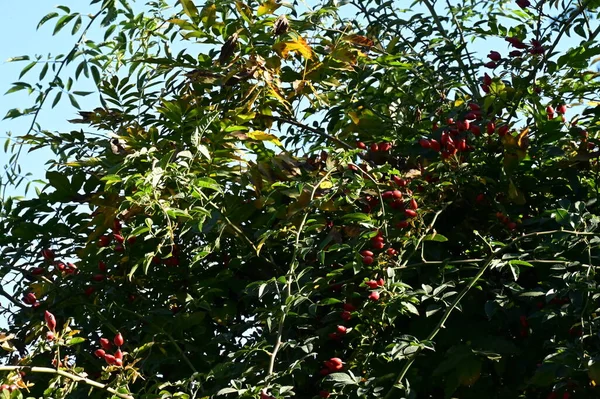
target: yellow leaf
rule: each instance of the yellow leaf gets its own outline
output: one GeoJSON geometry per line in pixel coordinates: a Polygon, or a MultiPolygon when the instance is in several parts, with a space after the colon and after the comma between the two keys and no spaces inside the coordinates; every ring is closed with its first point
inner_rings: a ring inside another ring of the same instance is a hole
{"type": "Polygon", "coordinates": [[[198,16],[198,11],[192,0],[180,0],[180,2],[186,15],[193,19],[194,17],[198,16]]]}
{"type": "Polygon", "coordinates": [[[349,35],[344,37],[343,40],[360,46],[367,47],[371,47],[374,45],[374,41],[364,36],[353,34],[354,35],[349,35]]]}
{"type": "Polygon", "coordinates": [[[282,144],[276,136],[272,134],[267,133],[260,131],[255,131],[247,133],[247,137],[254,140],[263,141],[268,141],[282,148],[282,144]]]}
{"type": "Polygon", "coordinates": [[[281,4],[278,4],[276,0],[268,0],[261,4],[258,8],[257,15],[260,16],[267,14],[271,14],[281,6],[281,4]]]}
{"type": "Polygon", "coordinates": [[[332,187],[333,187],[333,183],[330,181],[324,181],[318,186],[322,189],[328,189],[332,187]]]}
{"type": "Polygon", "coordinates": [[[282,58],[287,58],[290,52],[296,52],[300,54],[307,59],[311,59],[313,54],[312,49],[308,44],[301,36],[297,39],[289,41],[279,42],[273,46],[274,50],[279,53],[282,58]]]}
{"type": "Polygon", "coordinates": [[[241,1],[236,1],[236,7],[238,11],[244,20],[249,23],[252,23],[253,21],[252,11],[250,7],[241,1]]]}

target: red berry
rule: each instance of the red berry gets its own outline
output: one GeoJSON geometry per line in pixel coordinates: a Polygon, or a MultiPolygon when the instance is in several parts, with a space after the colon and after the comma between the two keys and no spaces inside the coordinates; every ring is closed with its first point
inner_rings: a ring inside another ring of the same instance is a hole
{"type": "Polygon", "coordinates": [[[104,357],[105,361],[110,365],[115,364],[116,359],[115,358],[113,355],[107,354],[104,357]]]}
{"type": "Polygon", "coordinates": [[[338,371],[342,369],[343,367],[343,363],[341,359],[336,357],[325,362],[326,367],[330,369],[332,371],[338,371]]]}
{"type": "Polygon", "coordinates": [[[488,86],[492,84],[493,81],[491,77],[486,73],[484,75],[483,80],[483,84],[488,86]]]}
{"type": "Polygon", "coordinates": [[[478,194],[476,198],[476,202],[480,203],[484,201],[485,201],[485,195],[483,193],[479,193],[481,194],[478,194]]]}
{"type": "Polygon", "coordinates": [[[54,260],[55,256],[54,252],[50,249],[46,249],[48,248],[42,250],[42,255],[44,259],[50,261],[54,260]]]}
{"type": "Polygon", "coordinates": [[[372,143],[374,144],[371,144],[370,148],[372,152],[374,152],[378,151],[378,147],[377,143],[372,143]]]}
{"type": "Polygon", "coordinates": [[[377,286],[381,287],[385,285],[385,282],[383,278],[379,278],[377,281],[377,286]]]}
{"type": "Polygon", "coordinates": [[[386,249],[388,250],[386,251],[389,256],[392,257],[396,255],[397,255],[397,251],[393,248],[389,247],[391,248],[386,249]]]}
{"type": "Polygon", "coordinates": [[[123,354],[121,350],[119,348],[114,354],[115,359],[121,359],[122,361],[123,357],[123,354]]]}
{"type": "Polygon", "coordinates": [[[350,312],[355,311],[357,308],[353,305],[349,303],[344,303],[343,305],[343,309],[350,312]]]}
{"type": "Polygon", "coordinates": [[[439,142],[434,139],[431,139],[430,142],[430,148],[435,151],[438,152],[440,151],[441,147],[439,143],[439,142]]]}
{"type": "Polygon", "coordinates": [[[109,245],[110,245],[111,240],[110,236],[106,235],[104,235],[99,238],[99,240],[98,245],[101,247],[106,247],[109,245]]]}
{"type": "Polygon", "coordinates": [[[346,321],[349,321],[352,317],[351,312],[349,311],[343,311],[341,314],[341,318],[346,321]]]}
{"type": "Polygon", "coordinates": [[[504,137],[508,132],[509,131],[509,127],[507,125],[503,125],[499,127],[498,132],[498,133],[500,137],[504,137]]]}
{"type": "Polygon", "coordinates": [[[115,218],[113,221],[113,232],[117,233],[121,231],[122,226],[120,221],[119,220],[115,218]]]}
{"type": "Polygon", "coordinates": [[[401,221],[396,224],[396,227],[401,228],[405,228],[409,226],[409,222],[405,220],[401,221]]]}
{"type": "Polygon", "coordinates": [[[6,384],[2,384],[1,386],[0,384],[0,390],[4,391],[5,390],[9,391],[10,390],[10,386],[6,384]]]}
{"type": "Polygon", "coordinates": [[[342,325],[339,325],[336,327],[337,333],[341,334],[345,334],[347,333],[347,329],[346,327],[342,325]]]}
{"type": "Polygon", "coordinates": [[[379,292],[375,291],[373,291],[369,294],[368,299],[370,299],[372,301],[378,301],[380,297],[380,296],[379,292]]]}
{"type": "Polygon", "coordinates": [[[46,270],[42,267],[37,267],[33,269],[32,268],[31,273],[34,275],[40,275],[44,273],[45,271],[46,270]]]}
{"type": "Polygon", "coordinates": [[[490,121],[490,122],[487,123],[486,130],[488,135],[492,135],[495,131],[496,127],[495,128],[495,123],[490,121]]]}
{"type": "Polygon", "coordinates": [[[116,242],[117,242],[121,244],[125,241],[124,237],[120,234],[113,234],[113,236],[116,242]]]}
{"type": "Polygon", "coordinates": [[[31,293],[28,293],[24,296],[23,301],[26,304],[32,305],[36,303],[37,299],[35,294],[30,292],[31,293]]]}
{"type": "Polygon", "coordinates": [[[394,190],[392,191],[393,197],[394,197],[398,199],[401,199],[403,196],[402,192],[399,190],[394,190]]]}
{"type": "Polygon", "coordinates": [[[554,113],[554,108],[550,105],[548,105],[546,109],[547,114],[549,115],[553,115],[554,113]]]}
{"type": "Polygon", "coordinates": [[[124,250],[124,246],[122,244],[119,244],[115,245],[115,249],[114,247],[115,252],[123,252],[124,250]]]}
{"type": "Polygon", "coordinates": [[[404,212],[406,217],[411,218],[413,218],[417,216],[417,212],[414,210],[410,209],[406,209],[404,212]]]}
{"type": "Polygon", "coordinates": [[[383,142],[384,143],[379,143],[378,148],[379,151],[386,152],[390,150],[391,149],[391,145],[392,144],[383,142]]]}
{"type": "Polygon", "coordinates": [[[519,7],[524,8],[526,8],[530,6],[531,4],[529,0],[517,0],[516,3],[519,7]]]}
{"type": "Polygon", "coordinates": [[[514,222],[511,222],[507,224],[507,228],[510,230],[515,230],[517,226],[518,225],[514,222]]]}
{"type": "Polygon", "coordinates": [[[362,142],[357,142],[357,148],[362,149],[363,149],[363,150],[367,148],[366,144],[362,142]]]}
{"type": "Polygon", "coordinates": [[[54,331],[56,327],[56,320],[55,316],[51,313],[47,311],[46,310],[44,316],[46,324],[49,330],[54,331]]]}
{"type": "Polygon", "coordinates": [[[478,104],[474,103],[469,103],[468,106],[469,107],[471,111],[479,111],[481,108],[478,104]]]}
{"type": "Polygon", "coordinates": [[[104,280],[105,276],[104,274],[97,274],[92,277],[93,281],[100,282],[104,280]]]}
{"type": "Polygon", "coordinates": [[[53,341],[55,338],[55,333],[52,331],[47,331],[46,335],[46,339],[49,341],[53,341]]]}
{"type": "Polygon", "coordinates": [[[497,65],[494,61],[490,61],[483,64],[486,68],[488,68],[493,69],[497,67],[497,65]]]}
{"type": "Polygon", "coordinates": [[[104,358],[105,354],[106,356],[105,350],[101,349],[98,349],[94,351],[94,355],[100,358],[104,358]]]}
{"type": "Polygon", "coordinates": [[[107,267],[105,263],[106,262],[100,261],[99,262],[98,267],[99,271],[103,272],[104,274],[107,271],[107,267]]]}
{"type": "Polygon", "coordinates": [[[115,361],[115,363],[114,364],[119,367],[121,367],[123,364],[123,360],[121,359],[116,358],[115,361]]]}
{"type": "MultiPolygon", "coordinates": [[[[327,368],[325,368],[320,370],[320,374],[323,376],[325,376],[331,373],[329,369],[327,368]]],[[[261,395],[261,399],[265,399],[262,396],[262,392],[261,395]]]]}
{"type": "Polygon", "coordinates": [[[557,107],[557,112],[560,114],[565,114],[567,111],[567,106],[564,104],[562,104],[557,107]]]}
{"type": "Polygon", "coordinates": [[[430,144],[429,140],[423,138],[419,140],[419,143],[422,148],[427,149],[431,148],[431,142],[430,144]]]}
{"type": "Polygon", "coordinates": [[[373,280],[368,280],[370,281],[366,281],[365,283],[369,288],[374,289],[378,287],[378,285],[377,281],[373,280]]]}
{"type": "Polygon", "coordinates": [[[373,242],[372,243],[372,247],[375,249],[379,250],[383,249],[385,245],[384,242],[379,241],[375,241],[373,242]]]}
{"type": "Polygon", "coordinates": [[[396,184],[401,187],[403,187],[407,185],[407,184],[406,180],[403,179],[398,176],[393,176],[393,179],[396,184]]]}
{"type": "Polygon", "coordinates": [[[90,286],[88,287],[84,290],[85,295],[90,296],[95,292],[95,288],[90,286]]]}
{"type": "Polygon", "coordinates": [[[129,238],[128,236],[127,243],[129,245],[134,245],[137,240],[137,237],[135,236],[130,236],[129,238]]]}
{"type": "Polygon", "coordinates": [[[327,391],[323,390],[319,392],[319,396],[322,398],[328,398],[330,397],[330,393],[327,391]]]}
{"type": "Polygon", "coordinates": [[[487,57],[493,61],[500,61],[502,58],[501,54],[499,52],[491,50],[487,57]]]}
{"type": "Polygon", "coordinates": [[[328,334],[328,337],[333,340],[339,340],[340,338],[340,337],[337,332],[333,332],[328,334]]]}
{"type": "Polygon", "coordinates": [[[418,205],[415,199],[413,199],[415,198],[411,199],[409,203],[409,207],[413,210],[417,210],[418,209],[418,205]]]}
{"type": "Polygon", "coordinates": [[[371,256],[363,256],[362,258],[362,262],[366,265],[370,265],[374,262],[374,258],[371,256]]]}
{"type": "Polygon", "coordinates": [[[515,37],[508,37],[504,39],[509,42],[512,46],[518,49],[526,49],[527,47],[521,40],[515,37]]]}
{"type": "Polygon", "coordinates": [[[370,257],[374,256],[374,253],[372,251],[366,250],[364,250],[359,253],[363,256],[372,256],[370,257]]]}
{"type": "Polygon", "coordinates": [[[108,339],[106,338],[101,338],[100,341],[99,341],[102,348],[107,351],[112,349],[112,345],[108,339]]]}
{"type": "Polygon", "coordinates": [[[124,343],[124,339],[121,333],[117,333],[114,338],[113,340],[114,344],[118,347],[122,346],[124,343]]]}

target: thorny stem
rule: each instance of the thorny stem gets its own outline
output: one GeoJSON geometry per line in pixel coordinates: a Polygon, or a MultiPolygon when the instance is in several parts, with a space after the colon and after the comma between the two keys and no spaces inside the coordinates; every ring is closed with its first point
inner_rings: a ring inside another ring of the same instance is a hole
{"type": "MultiPolygon", "coordinates": [[[[444,313],[442,317],[431,332],[424,341],[427,342],[433,340],[443,327],[453,310],[457,307],[459,303],[479,280],[488,269],[494,260],[499,256],[505,253],[516,244],[529,238],[559,233],[583,236],[597,236],[599,233],[589,232],[584,232],[568,230],[550,230],[548,231],[536,232],[523,235],[515,239],[505,246],[492,253],[485,261],[485,263],[478,273],[474,276],[469,284],[464,287],[444,313]]],[[[387,393],[384,399],[391,399],[396,386],[401,386],[402,381],[419,354],[423,351],[423,346],[419,346],[411,355],[410,359],[403,366],[395,380],[394,384],[387,393]]]]}
{"type": "MultiPolygon", "coordinates": [[[[297,265],[297,260],[299,251],[300,237],[303,229],[308,217],[309,212],[305,212],[304,216],[297,230],[294,245],[294,250],[290,264],[290,268],[286,277],[286,298],[281,302],[285,304],[286,299],[291,296],[291,288],[293,281],[293,276],[295,268],[297,265]]],[[[279,322],[276,340],[270,357],[268,373],[269,376],[273,374],[276,357],[281,346],[286,313],[285,309],[282,309],[283,313],[279,322]]],[[[332,168],[313,188],[309,202],[313,202],[317,190],[322,183],[336,170],[332,168]]]]}

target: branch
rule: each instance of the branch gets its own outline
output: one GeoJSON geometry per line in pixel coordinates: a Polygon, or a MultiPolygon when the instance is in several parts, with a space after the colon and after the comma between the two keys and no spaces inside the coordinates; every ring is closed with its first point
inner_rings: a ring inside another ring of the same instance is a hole
{"type": "Polygon", "coordinates": [[[47,367],[14,366],[0,365],[0,371],[20,371],[38,373],[54,374],[59,375],[77,382],[83,382],[88,385],[107,391],[116,396],[123,399],[135,399],[131,395],[120,393],[106,384],[103,384],[75,374],[69,373],[65,371],[47,367]]]}
{"type": "MultiPolygon", "coordinates": [[[[598,236],[598,233],[588,232],[583,232],[568,230],[552,230],[548,231],[536,232],[523,235],[515,239],[505,246],[492,253],[486,260],[484,265],[467,286],[465,286],[446,310],[442,317],[431,332],[424,341],[432,341],[442,328],[452,312],[466,295],[478,281],[488,269],[492,262],[499,256],[505,253],[516,244],[529,238],[560,233],[582,236],[598,236]]],[[[423,346],[419,346],[412,354],[410,359],[402,368],[396,378],[395,383],[383,399],[391,399],[395,388],[400,385],[406,374],[418,356],[423,350],[423,346]]]]}
{"type": "Polygon", "coordinates": [[[350,149],[355,149],[352,145],[346,143],[330,135],[324,131],[320,129],[315,128],[294,120],[282,117],[276,116],[268,116],[268,118],[281,122],[290,124],[305,130],[309,131],[318,135],[323,138],[325,138],[338,144],[343,147],[350,149]]]}

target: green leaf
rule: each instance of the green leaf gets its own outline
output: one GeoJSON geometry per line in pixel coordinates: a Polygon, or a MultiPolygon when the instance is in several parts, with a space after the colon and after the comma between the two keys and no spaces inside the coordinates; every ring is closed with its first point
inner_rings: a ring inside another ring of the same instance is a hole
{"type": "Polygon", "coordinates": [[[334,373],[327,375],[324,380],[330,382],[332,382],[337,385],[355,385],[358,383],[351,376],[345,373],[334,373]]]}
{"type": "Polygon", "coordinates": [[[431,234],[427,235],[424,239],[425,241],[429,241],[444,242],[448,241],[448,238],[440,234],[434,233],[436,234],[431,234]]]}
{"type": "Polygon", "coordinates": [[[222,191],[221,187],[214,179],[206,177],[202,178],[199,178],[194,181],[194,184],[199,187],[211,189],[220,192],[222,191]]]}
{"type": "Polygon", "coordinates": [[[33,61],[24,68],[23,69],[20,73],[19,75],[19,79],[20,79],[30,70],[37,64],[37,61],[33,61]]]}
{"type": "Polygon", "coordinates": [[[60,15],[56,12],[53,12],[49,13],[43,17],[41,19],[38,24],[36,29],[38,29],[44,24],[50,20],[59,16],[60,15]]]}
{"type": "Polygon", "coordinates": [[[510,260],[509,263],[510,265],[519,266],[523,266],[532,267],[534,266],[530,263],[525,261],[513,259],[514,260],[510,260]]]}

